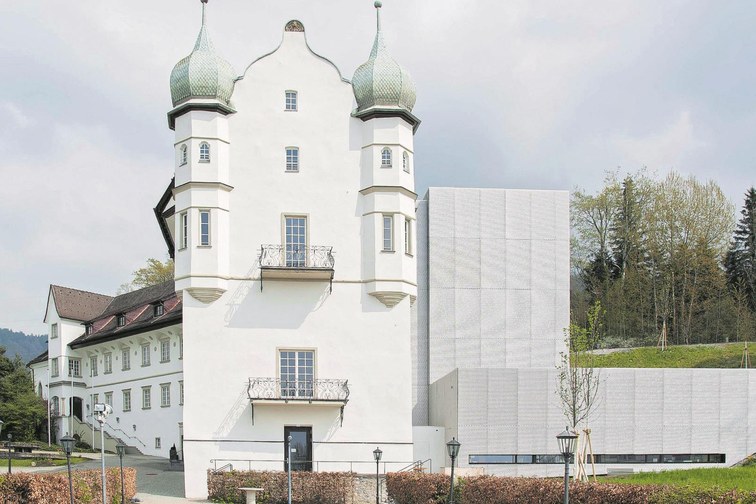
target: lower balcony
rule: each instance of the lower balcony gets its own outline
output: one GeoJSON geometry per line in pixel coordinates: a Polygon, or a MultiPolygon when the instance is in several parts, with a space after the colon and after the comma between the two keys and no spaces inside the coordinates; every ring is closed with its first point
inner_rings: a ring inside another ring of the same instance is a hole
{"type": "Polygon", "coordinates": [[[334,273],[334,265],[335,261],[332,252],[332,247],[326,246],[272,245],[262,245],[260,255],[259,262],[261,273],[261,290],[264,279],[293,280],[327,280],[332,284],[334,273]]]}
{"type": "Polygon", "coordinates": [[[247,390],[252,409],[252,416],[254,425],[254,412],[255,404],[277,404],[281,405],[294,404],[309,404],[339,407],[341,422],[343,423],[344,406],[348,403],[350,393],[347,379],[326,379],[292,380],[273,378],[249,378],[247,390]]]}

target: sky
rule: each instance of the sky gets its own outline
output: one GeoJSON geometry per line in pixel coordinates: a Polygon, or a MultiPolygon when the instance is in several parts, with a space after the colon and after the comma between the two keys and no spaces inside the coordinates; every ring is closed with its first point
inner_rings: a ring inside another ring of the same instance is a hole
{"type": "MultiPolygon", "coordinates": [[[[383,0],[382,21],[389,52],[414,76],[418,97],[414,113],[423,121],[415,137],[416,184],[420,195],[430,186],[491,187],[596,191],[609,171],[634,172],[643,167],[660,178],[671,170],[716,181],[739,209],[746,189],[756,182],[756,2],[745,0],[718,2],[699,0],[572,0],[383,0]]],[[[174,64],[191,51],[200,25],[200,0],[164,0],[145,2],[6,0],[0,4],[0,223],[0,326],[39,334],[48,331],[42,322],[50,283],[113,295],[149,257],[166,259],[167,251],[152,211],[172,176],[174,151],[166,114],[171,107],[169,77],[174,64]]],[[[375,11],[370,0],[209,0],[208,27],[216,48],[240,74],[252,60],[278,47],[286,21],[302,20],[311,49],[333,61],[347,79],[368,58],[375,32],[375,11]]]]}

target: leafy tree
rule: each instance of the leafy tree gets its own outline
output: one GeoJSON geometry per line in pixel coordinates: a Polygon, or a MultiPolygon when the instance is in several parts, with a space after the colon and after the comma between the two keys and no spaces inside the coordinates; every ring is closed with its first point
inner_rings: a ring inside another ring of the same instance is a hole
{"type": "Polygon", "coordinates": [[[728,250],[725,261],[725,266],[728,287],[734,292],[739,294],[752,312],[756,314],[756,189],[752,186],[746,193],[745,202],[741,212],[741,216],[734,233],[733,239],[728,250]]]}
{"type": "Polygon", "coordinates": [[[10,433],[16,441],[30,441],[35,439],[35,434],[46,421],[47,413],[45,402],[35,394],[31,378],[22,360],[17,357],[13,360],[6,357],[4,348],[0,345],[0,417],[3,421],[3,436],[10,433]]]}
{"type": "Polygon", "coordinates": [[[174,279],[174,262],[171,258],[164,262],[150,257],[147,261],[147,265],[133,272],[133,278],[131,282],[122,284],[117,291],[117,295],[143,288],[169,281],[174,279]]]}

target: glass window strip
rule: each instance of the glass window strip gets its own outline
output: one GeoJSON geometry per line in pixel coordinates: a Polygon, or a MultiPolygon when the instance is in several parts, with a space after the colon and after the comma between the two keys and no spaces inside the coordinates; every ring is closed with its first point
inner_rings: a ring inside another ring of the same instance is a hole
{"type": "MultiPolygon", "coordinates": [[[[594,459],[596,464],[681,464],[726,463],[726,454],[703,454],[595,454],[594,459]]],[[[531,464],[563,464],[564,460],[561,454],[470,454],[467,462],[471,465],[531,464]]]]}

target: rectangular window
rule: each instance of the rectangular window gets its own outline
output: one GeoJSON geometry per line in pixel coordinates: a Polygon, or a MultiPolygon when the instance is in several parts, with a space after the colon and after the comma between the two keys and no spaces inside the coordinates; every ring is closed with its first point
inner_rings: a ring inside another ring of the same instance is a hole
{"type": "Polygon", "coordinates": [[[161,439],[160,437],[156,437],[155,440],[155,449],[161,449],[161,439]]]}
{"type": "Polygon", "coordinates": [[[150,346],[149,344],[145,344],[141,346],[142,365],[143,367],[147,366],[150,366],[150,346]]]}
{"type": "Polygon", "coordinates": [[[182,405],[184,404],[184,383],[183,381],[179,381],[179,400],[180,400],[179,404],[182,405]]]}
{"type": "Polygon", "coordinates": [[[179,336],[179,359],[183,359],[183,337],[181,336],[179,336]]]}
{"type": "Polygon", "coordinates": [[[156,317],[162,316],[164,313],[164,305],[161,303],[159,303],[154,305],[153,310],[153,316],[156,317]]]}
{"type": "Polygon", "coordinates": [[[393,215],[383,215],[383,251],[390,252],[394,251],[393,234],[393,215]]]}
{"type": "Polygon", "coordinates": [[[297,91],[286,91],[285,96],[285,111],[298,111],[297,95],[297,91]]]}
{"type": "Polygon", "coordinates": [[[123,327],[125,324],[126,320],[125,315],[121,314],[120,313],[117,317],[117,327],[123,327]]]}
{"type": "Polygon", "coordinates": [[[286,147],[286,172],[299,172],[299,149],[296,147],[286,147]]]}
{"type": "Polygon", "coordinates": [[[312,397],[314,389],[314,351],[281,350],[279,356],[279,362],[281,397],[312,397]]]}
{"type": "Polygon", "coordinates": [[[113,407],[113,393],[111,392],[106,392],[104,396],[104,400],[105,404],[109,405],[109,406],[113,407]]]}
{"type": "Polygon", "coordinates": [[[94,410],[94,405],[99,403],[99,394],[92,394],[92,402],[93,408],[94,410]]]}
{"type": "Polygon", "coordinates": [[[127,348],[122,350],[122,371],[125,371],[130,369],[130,349],[127,348]]]}
{"type": "Polygon", "coordinates": [[[405,254],[409,255],[412,253],[411,244],[411,221],[405,217],[404,226],[404,240],[405,254]]]}
{"type": "Polygon", "coordinates": [[[306,263],[307,255],[306,251],[307,237],[307,221],[306,217],[300,216],[287,216],[285,219],[285,237],[286,267],[291,267],[295,268],[302,267],[306,267],[306,263]]]}
{"type": "Polygon", "coordinates": [[[123,405],[123,412],[127,412],[131,410],[131,391],[130,389],[126,389],[122,391],[123,405]]]}
{"type": "Polygon", "coordinates": [[[59,362],[57,357],[52,359],[51,358],[50,364],[51,362],[51,377],[55,377],[59,376],[59,362]]]}
{"type": "Polygon", "coordinates": [[[51,339],[54,339],[58,337],[58,325],[59,324],[55,323],[51,325],[50,336],[51,339]]]}
{"type": "Polygon", "coordinates": [[[199,246],[210,246],[210,210],[200,210],[199,214],[200,218],[200,239],[199,246]]]}
{"type": "Polygon", "coordinates": [[[162,340],[160,344],[161,344],[161,363],[169,362],[170,360],[170,340],[162,340]]]}
{"type": "Polygon", "coordinates": [[[81,363],[80,359],[74,358],[69,358],[68,377],[81,377],[81,363]]]}
{"type": "Polygon", "coordinates": [[[187,248],[188,244],[188,235],[189,231],[188,220],[188,212],[181,212],[179,219],[179,226],[180,224],[179,233],[179,248],[183,249],[187,248]]]}
{"type": "Polygon", "coordinates": [[[145,386],[147,387],[142,387],[142,409],[151,409],[151,386],[145,386]]]}
{"type": "Polygon", "coordinates": [[[112,354],[110,353],[105,353],[104,356],[104,374],[108,374],[112,373],[112,354]]]}
{"type": "Polygon", "coordinates": [[[87,324],[85,327],[85,331],[86,335],[91,335],[93,332],[93,328],[92,324],[87,324]]]}
{"type": "Polygon", "coordinates": [[[170,383],[160,384],[161,390],[161,407],[170,407],[170,383]]]}
{"type": "Polygon", "coordinates": [[[97,376],[98,374],[98,364],[97,357],[95,356],[90,357],[91,376],[97,376]]]}

